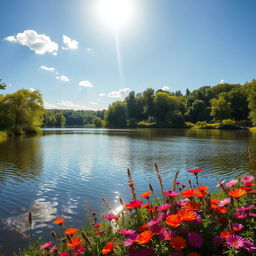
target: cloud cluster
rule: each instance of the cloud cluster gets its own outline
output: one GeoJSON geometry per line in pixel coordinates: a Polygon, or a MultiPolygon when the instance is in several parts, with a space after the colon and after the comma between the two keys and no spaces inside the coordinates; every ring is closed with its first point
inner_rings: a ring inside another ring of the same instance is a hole
{"type": "Polygon", "coordinates": [[[170,87],[168,86],[163,86],[161,89],[164,91],[170,91],[170,87]]]}
{"type": "Polygon", "coordinates": [[[45,102],[44,103],[44,107],[47,109],[65,109],[82,110],[95,110],[95,107],[99,104],[96,102],[89,102],[89,105],[87,106],[83,105],[79,105],[71,101],[67,100],[59,100],[57,104],[57,105],[52,104],[45,102]]]}
{"type": "Polygon", "coordinates": [[[60,80],[64,82],[69,82],[69,78],[67,76],[63,75],[57,75],[56,78],[58,80],[60,80]]]}
{"type": "Polygon", "coordinates": [[[123,88],[125,89],[120,89],[116,91],[113,91],[109,93],[108,94],[107,96],[111,98],[125,98],[129,94],[131,90],[128,88],[123,88]]]}
{"type": "Polygon", "coordinates": [[[50,72],[51,72],[55,71],[55,68],[51,67],[47,67],[47,66],[42,65],[38,68],[41,70],[44,70],[50,72]]]}
{"type": "Polygon", "coordinates": [[[49,54],[57,55],[58,49],[58,45],[56,42],[52,41],[50,37],[44,34],[38,34],[36,31],[32,30],[25,30],[24,32],[20,33],[18,33],[14,36],[9,36],[4,38],[4,40],[10,42],[14,43],[18,43],[29,48],[37,54],[42,55],[46,53],[51,53],[49,54]]]}
{"type": "Polygon", "coordinates": [[[89,81],[83,80],[85,81],[80,81],[78,85],[82,87],[86,87],[91,88],[93,87],[93,84],[89,81]]]}
{"type": "Polygon", "coordinates": [[[78,49],[78,41],[74,40],[73,40],[69,37],[65,35],[63,35],[63,43],[65,46],[61,48],[64,50],[74,50],[78,49]]]}

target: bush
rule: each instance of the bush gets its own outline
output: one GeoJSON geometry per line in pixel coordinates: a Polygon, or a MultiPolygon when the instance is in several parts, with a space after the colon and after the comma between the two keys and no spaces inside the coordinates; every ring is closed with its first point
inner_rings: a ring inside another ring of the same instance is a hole
{"type": "Polygon", "coordinates": [[[233,120],[229,119],[225,119],[221,121],[220,128],[228,129],[237,128],[236,126],[236,122],[233,120]]]}
{"type": "Polygon", "coordinates": [[[148,122],[143,121],[139,122],[137,126],[140,128],[152,128],[156,127],[156,122],[148,122]]]}

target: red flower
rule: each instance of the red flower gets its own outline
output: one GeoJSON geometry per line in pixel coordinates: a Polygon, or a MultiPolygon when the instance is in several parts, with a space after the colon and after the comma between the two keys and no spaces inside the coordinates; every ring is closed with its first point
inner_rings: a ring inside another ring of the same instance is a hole
{"type": "Polygon", "coordinates": [[[136,201],[132,201],[125,205],[124,207],[129,210],[133,209],[134,208],[140,207],[143,203],[143,201],[139,200],[134,200],[136,201]]]}
{"type": "Polygon", "coordinates": [[[195,194],[195,190],[193,189],[187,189],[189,190],[184,190],[182,193],[183,196],[186,197],[193,197],[195,194]]]}
{"type": "Polygon", "coordinates": [[[177,236],[173,238],[172,238],[169,243],[170,243],[170,244],[174,249],[179,251],[180,250],[186,247],[186,241],[183,237],[177,236]]]}
{"type": "Polygon", "coordinates": [[[70,229],[65,230],[65,234],[73,236],[72,235],[78,232],[78,229],[74,228],[70,228],[70,229]]]}
{"type": "Polygon", "coordinates": [[[147,199],[150,197],[151,193],[150,191],[148,192],[142,193],[140,196],[147,199]]]}
{"type": "Polygon", "coordinates": [[[198,173],[203,171],[203,169],[195,169],[187,171],[187,172],[191,173],[198,174],[198,173]]]}
{"type": "Polygon", "coordinates": [[[82,241],[81,238],[77,237],[75,237],[71,239],[71,242],[67,243],[67,246],[71,248],[73,248],[81,244],[82,241]]]}
{"type": "Polygon", "coordinates": [[[148,243],[151,239],[153,235],[153,232],[149,230],[148,230],[146,231],[145,231],[139,234],[137,238],[136,237],[136,242],[139,244],[144,244],[148,243]]]}
{"type": "Polygon", "coordinates": [[[180,215],[178,214],[172,214],[167,217],[165,223],[166,221],[166,224],[172,227],[177,227],[181,225],[182,221],[182,219],[180,215]]]}
{"type": "Polygon", "coordinates": [[[104,255],[109,253],[113,251],[114,245],[112,241],[109,242],[104,246],[102,250],[102,254],[104,254],[104,255]]]}
{"type": "Polygon", "coordinates": [[[56,219],[53,223],[54,224],[59,224],[60,225],[64,222],[65,218],[58,218],[60,219],[56,219]]]}

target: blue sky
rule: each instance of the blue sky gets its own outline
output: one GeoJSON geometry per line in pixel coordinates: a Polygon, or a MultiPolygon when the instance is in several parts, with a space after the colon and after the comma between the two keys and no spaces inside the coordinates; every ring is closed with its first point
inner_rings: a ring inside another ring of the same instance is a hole
{"type": "Polygon", "coordinates": [[[118,0],[22,0],[0,0],[0,78],[9,85],[5,93],[10,93],[22,88],[39,90],[42,94],[47,107],[82,109],[103,109],[116,100],[122,100],[130,90],[141,92],[147,88],[159,89],[165,87],[172,91],[179,90],[183,92],[188,88],[192,90],[204,85],[214,85],[221,82],[242,83],[256,78],[256,23],[255,19],[256,1],[252,0],[120,0],[130,4],[131,10],[124,26],[120,25],[119,19],[126,16],[127,7],[120,9],[114,25],[119,26],[117,31],[109,23],[108,11],[116,8],[112,3],[118,0]],[[100,13],[104,1],[108,4],[108,9],[100,13]]]}

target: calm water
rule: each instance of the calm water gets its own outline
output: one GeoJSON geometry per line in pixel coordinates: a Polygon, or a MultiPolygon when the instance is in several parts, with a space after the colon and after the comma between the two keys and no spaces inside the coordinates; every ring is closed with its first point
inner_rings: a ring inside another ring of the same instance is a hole
{"type": "Polygon", "coordinates": [[[0,251],[9,256],[13,250],[17,251],[27,245],[27,240],[22,237],[22,233],[28,234],[27,212],[32,210],[34,222],[34,233],[43,236],[45,240],[50,239],[49,232],[56,228],[50,223],[58,216],[64,216],[69,226],[78,227],[86,222],[91,211],[101,212],[106,210],[102,202],[102,198],[108,199],[113,207],[119,206],[117,198],[121,196],[124,200],[130,200],[127,185],[126,168],[131,168],[136,183],[137,193],[148,191],[148,183],[152,183],[157,191],[159,188],[153,166],[154,162],[158,163],[165,182],[165,187],[170,188],[175,171],[180,171],[179,180],[185,183],[189,177],[193,179],[185,170],[196,168],[204,169],[199,178],[200,182],[213,188],[216,181],[244,174],[256,174],[255,168],[249,164],[247,150],[250,145],[256,153],[256,136],[246,131],[191,130],[157,129],[118,130],[96,129],[46,129],[43,136],[14,138],[0,145],[0,251]]]}

